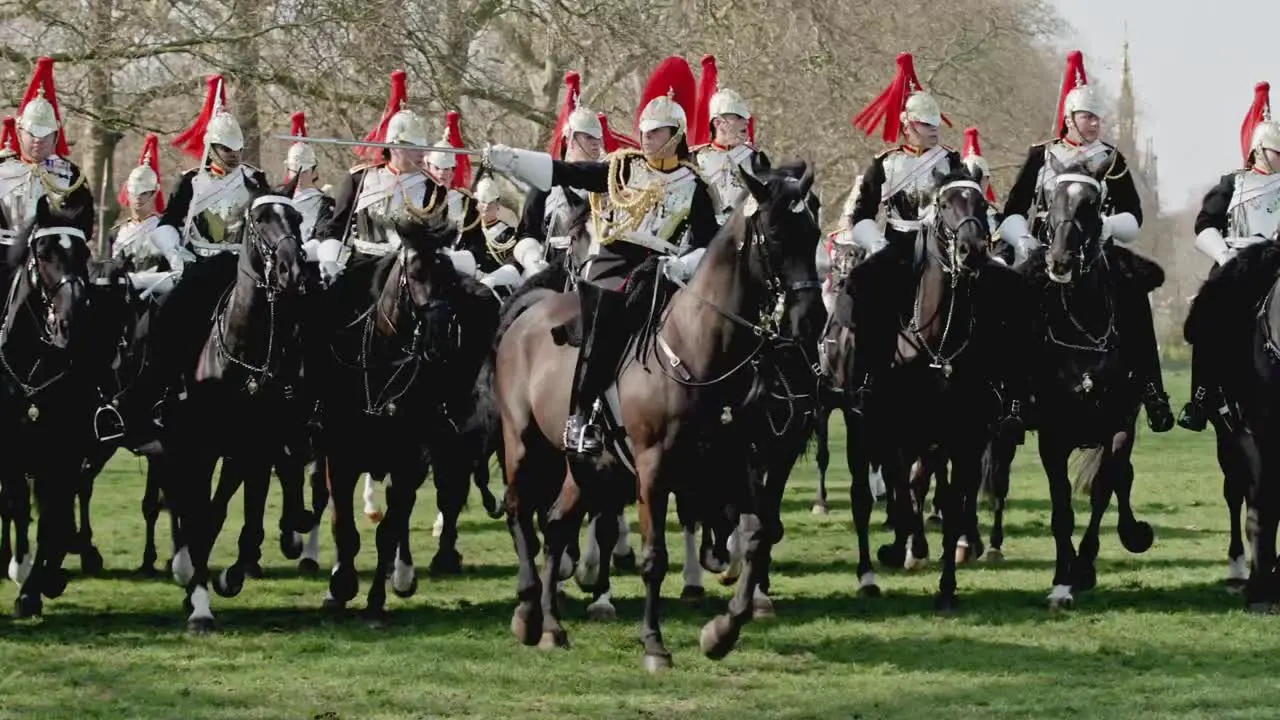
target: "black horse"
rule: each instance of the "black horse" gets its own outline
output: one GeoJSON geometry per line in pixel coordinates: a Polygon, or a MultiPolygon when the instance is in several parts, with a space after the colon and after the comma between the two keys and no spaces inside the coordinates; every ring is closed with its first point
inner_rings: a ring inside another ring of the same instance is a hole
{"type": "Polygon", "coordinates": [[[61,564],[75,543],[74,503],[81,466],[96,448],[95,417],[103,406],[95,390],[104,359],[98,333],[91,332],[98,321],[87,281],[89,252],[82,231],[48,222],[33,223],[9,252],[9,264],[0,271],[0,284],[6,296],[0,322],[0,428],[8,445],[0,470],[0,515],[4,516],[0,555],[9,558],[10,577],[20,585],[14,613],[19,618],[43,613],[43,598],[55,599],[64,592],[67,580],[61,564]],[[36,549],[33,554],[28,539],[32,491],[39,514],[36,549]]]}
{"type": "Polygon", "coordinates": [[[367,613],[377,618],[385,611],[387,578],[398,597],[409,597],[416,591],[417,581],[409,539],[409,523],[418,489],[433,470],[441,510],[456,521],[444,529],[432,567],[460,569],[456,523],[473,469],[473,458],[460,443],[460,427],[471,414],[471,389],[497,324],[498,303],[486,287],[460,279],[442,250],[456,234],[456,228],[440,217],[401,221],[395,228],[402,241],[398,250],[381,258],[356,261],[326,290],[311,320],[308,367],[318,373],[315,382],[321,412],[319,449],[325,461],[332,498],[337,564],[330,579],[325,607],[338,610],[355,597],[359,587],[354,562],[360,546],[352,502],[359,473],[389,474],[387,509],[378,526],[376,571],[368,595],[367,613]]]}
{"type": "Polygon", "coordinates": [[[1049,603],[1054,608],[1073,606],[1076,593],[1095,587],[1100,523],[1114,493],[1119,506],[1118,535],[1129,552],[1143,553],[1153,544],[1152,526],[1135,518],[1129,499],[1135,474],[1131,460],[1142,387],[1127,359],[1125,337],[1138,319],[1125,317],[1116,298],[1130,292],[1149,292],[1164,281],[1159,268],[1124,249],[1106,245],[1101,238],[1101,189],[1105,168],[1094,174],[1080,167],[1066,167],[1049,158],[1058,177],[1046,223],[1046,246],[1035,251],[1020,271],[1029,279],[1039,326],[1023,365],[1031,371],[1040,457],[1048,478],[1052,507],[1052,528],[1057,548],[1056,568],[1049,603]],[[1077,448],[1086,452],[1076,480],[1081,490],[1090,492],[1091,520],[1077,550],[1073,545],[1074,519],[1068,457],[1077,448]]]}
{"type": "MultiPolygon", "coordinates": [[[[955,175],[938,174],[933,217],[921,229],[917,242],[888,247],[855,269],[847,284],[859,361],[871,347],[884,346],[886,336],[897,340],[892,370],[877,382],[876,399],[861,417],[849,416],[848,449],[854,493],[870,494],[867,475],[873,453],[881,458],[886,484],[895,487],[890,508],[896,541],[879,549],[880,563],[892,567],[905,567],[909,558],[927,558],[919,512],[914,511],[907,468],[937,446],[950,466],[950,479],[938,478],[937,494],[943,513],[943,551],[938,610],[950,610],[956,606],[956,547],[961,534],[973,538],[970,550],[975,557],[983,554],[973,521],[981,475],[981,460],[988,438],[1004,414],[999,388],[1004,384],[1012,338],[1024,329],[1009,306],[1017,307],[1018,276],[992,260],[988,252],[990,233],[980,179],[963,170],[955,175]]],[[[865,546],[861,548],[860,577],[869,571],[865,546]]],[[[852,387],[865,370],[852,368],[858,374],[846,379],[846,387],[852,387]]]]}
{"type": "MultiPolygon", "coordinates": [[[[233,228],[240,245],[239,253],[223,253],[190,267],[151,320],[152,351],[149,384],[164,389],[160,438],[165,458],[162,488],[179,523],[181,545],[172,562],[175,579],[186,588],[189,629],[199,633],[212,629],[213,617],[209,604],[209,556],[225,516],[225,507],[215,506],[210,496],[216,461],[223,459],[222,483],[245,483],[247,511],[236,562],[223,572],[214,587],[222,596],[235,596],[242,588],[246,570],[258,562],[263,537],[262,519],[270,473],[284,447],[304,436],[308,411],[295,392],[301,375],[301,329],[309,275],[303,272],[299,214],[286,197],[263,194],[252,200],[233,228]]],[[[312,522],[300,508],[285,508],[299,531],[308,529],[312,522]]]]}

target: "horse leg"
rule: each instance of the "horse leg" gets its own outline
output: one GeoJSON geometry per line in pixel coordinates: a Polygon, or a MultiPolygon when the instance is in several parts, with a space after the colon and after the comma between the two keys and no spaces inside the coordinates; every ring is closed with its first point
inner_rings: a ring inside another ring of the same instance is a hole
{"type": "Polygon", "coordinates": [[[1075,561],[1073,565],[1071,583],[1074,592],[1086,592],[1096,587],[1096,562],[1100,547],[1099,537],[1101,521],[1110,503],[1115,486],[1115,479],[1119,473],[1117,467],[1115,447],[1124,442],[1121,436],[1128,434],[1121,431],[1111,444],[1093,452],[1101,452],[1101,457],[1090,487],[1090,517],[1088,525],[1080,540],[1075,561]]]}
{"type": "Polygon", "coordinates": [[[1245,592],[1247,606],[1250,612],[1269,613],[1278,599],[1275,586],[1277,528],[1280,524],[1280,490],[1275,482],[1276,469],[1280,456],[1268,435],[1259,435],[1258,448],[1261,454],[1260,475],[1254,485],[1254,497],[1250,513],[1253,541],[1252,566],[1245,592]]]}
{"type": "Polygon", "coordinates": [[[321,529],[325,511],[331,503],[324,474],[326,465],[324,458],[320,457],[313,462],[309,478],[311,490],[310,518],[311,528],[307,533],[299,565],[299,571],[307,575],[313,575],[319,572],[320,555],[319,550],[321,529]]]}
{"type": "Polygon", "coordinates": [[[376,482],[381,481],[384,477],[380,475],[375,478],[375,474],[371,473],[364,473],[362,477],[363,479],[363,491],[362,496],[364,504],[364,514],[372,523],[379,523],[383,516],[383,510],[382,506],[378,504],[376,497],[376,482]]]}
{"type": "MultiPolygon", "coordinates": [[[[906,536],[910,545],[910,551],[906,558],[904,569],[910,571],[925,569],[929,560],[929,547],[926,524],[941,520],[937,511],[941,508],[937,505],[939,494],[936,487],[932,498],[935,505],[935,510],[928,520],[925,519],[925,506],[931,479],[933,475],[928,455],[922,454],[909,468],[905,468],[904,476],[908,481],[904,486],[900,486],[899,497],[906,499],[900,502],[900,509],[910,509],[910,516],[906,522],[906,536]]],[[[945,478],[939,477],[939,482],[945,482],[945,478]]]]}
{"type": "MultiPolygon", "coordinates": [[[[683,570],[683,586],[680,599],[696,607],[705,600],[704,571],[701,561],[698,537],[695,533],[695,525],[682,525],[682,536],[684,541],[685,555],[683,570]]],[[[711,529],[704,524],[702,528],[703,533],[709,535],[711,529]]]]}
{"type": "MultiPolygon", "coordinates": [[[[416,505],[417,493],[425,481],[427,468],[423,467],[410,477],[416,480],[416,484],[410,484],[411,491],[402,487],[395,497],[400,506],[396,522],[391,526],[397,530],[398,541],[394,567],[392,571],[392,589],[398,597],[407,599],[416,593],[417,584],[416,569],[411,547],[410,526],[413,511],[416,505]]],[[[392,486],[388,485],[388,493],[392,486]]]]}
{"type": "Polygon", "coordinates": [[[1055,571],[1052,590],[1048,597],[1051,609],[1070,608],[1074,603],[1071,582],[1071,571],[1076,555],[1073,543],[1074,515],[1072,504],[1072,487],[1068,469],[1068,459],[1071,449],[1056,435],[1041,429],[1039,437],[1039,455],[1048,480],[1051,503],[1051,525],[1056,547],[1055,571]]]}
{"type": "Polygon", "coordinates": [[[29,542],[29,531],[31,520],[31,485],[23,473],[19,472],[7,477],[4,483],[4,490],[7,496],[6,506],[13,539],[12,549],[6,564],[8,576],[11,581],[20,586],[28,579],[34,563],[34,559],[29,542]]]}
{"type": "Polygon", "coordinates": [[[214,590],[222,597],[235,597],[242,591],[246,577],[259,579],[262,575],[260,562],[261,556],[261,546],[265,538],[264,519],[270,483],[271,465],[264,461],[254,462],[243,461],[235,463],[234,471],[243,481],[243,522],[237,545],[238,550],[236,560],[222,571],[214,583],[214,590]]]}
{"type": "Polygon", "coordinates": [[[210,494],[217,457],[206,451],[201,451],[193,444],[177,447],[167,445],[165,450],[173,450],[175,461],[166,463],[162,491],[172,502],[172,510],[180,529],[180,545],[172,562],[174,579],[185,588],[186,596],[183,604],[188,613],[188,628],[191,633],[201,634],[209,632],[214,628],[214,617],[211,610],[209,588],[209,559],[216,536],[215,529],[218,524],[210,494]]]}
{"type": "Polygon", "coordinates": [[[1137,554],[1146,552],[1154,543],[1154,531],[1150,524],[1136,519],[1131,502],[1131,494],[1135,475],[1132,460],[1134,437],[1133,433],[1125,433],[1113,448],[1112,461],[1113,474],[1109,477],[1118,507],[1118,523],[1117,532],[1122,544],[1129,552],[1137,554]]]}
{"type": "MultiPolygon", "coordinates": [[[[59,498],[51,492],[55,487],[49,475],[42,474],[34,483],[35,502],[38,512],[36,546],[30,569],[21,581],[14,580],[20,586],[14,607],[14,617],[18,619],[43,615],[43,591],[46,581],[53,581],[49,574],[52,569],[50,559],[57,551],[57,546],[68,542],[74,529],[74,521],[63,524],[64,514],[57,505],[59,498]]],[[[68,507],[67,520],[74,516],[74,507],[68,507]]],[[[67,496],[66,503],[74,502],[73,497],[67,496]]]]}
{"type": "Polygon", "coordinates": [[[816,442],[816,462],[818,470],[818,483],[815,501],[812,508],[812,513],[816,515],[827,515],[829,511],[827,499],[826,476],[830,460],[828,422],[829,424],[829,410],[820,406],[817,410],[817,416],[814,431],[816,442]]]}
{"type": "Polygon", "coordinates": [[[325,456],[325,473],[332,502],[332,531],[335,547],[336,560],[330,576],[328,588],[323,603],[324,610],[340,611],[357,595],[359,582],[355,566],[355,559],[361,545],[359,531],[356,525],[354,511],[354,494],[360,473],[342,452],[325,456]]]}
{"type": "Polygon", "coordinates": [[[158,571],[155,565],[158,559],[155,537],[156,526],[163,507],[160,489],[160,471],[157,465],[159,458],[151,458],[148,462],[144,491],[141,503],[141,508],[145,526],[145,543],[143,560],[136,573],[144,577],[158,577],[158,571]]]}
{"type": "Polygon", "coordinates": [[[621,572],[630,572],[636,569],[636,554],[629,541],[629,526],[624,510],[619,510],[617,514],[617,532],[612,554],[612,564],[621,572]]]}
{"type": "MultiPolygon", "coordinates": [[[[540,548],[536,527],[534,494],[533,489],[539,478],[535,460],[526,449],[524,439],[505,416],[503,426],[505,469],[507,479],[507,525],[513,541],[518,563],[517,586],[517,605],[511,621],[511,630],[518,640],[525,645],[537,645],[542,634],[543,619],[540,601],[542,590],[537,568],[537,558],[540,548]]],[[[541,469],[551,472],[563,472],[563,460],[558,464],[549,462],[541,469]]]]}
{"type": "Polygon", "coordinates": [[[659,449],[651,449],[636,459],[640,487],[638,509],[640,530],[643,538],[643,548],[641,556],[641,574],[646,590],[641,641],[644,648],[644,667],[651,672],[672,667],[672,658],[663,641],[660,625],[661,586],[668,570],[668,553],[665,536],[665,528],[669,491],[656,485],[661,459],[659,449]]]}
{"type": "Polygon", "coordinates": [[[993,439],[988,449],[989,454],[988,463],[984,469],[988,490],[991,494],[993,515],[993,523],[990,538],[989,561],[998,562],[1004,559],[1003,547],[1004,535],[1003,519],[1010,484],[1011,464],[1016,448],[1016,444],[998,439],[993,439]]]}
{"type": "Polygon", "coordinates": [[[468,496],[470,467],[465,458],[458,460],[447,456],[447,449],[441,448],[435,463],[434,472],[437,508],[442,519],[441,532],[434,535],[439,539],[438,548],[430,563],[429,570],[432,576],[454,576],[462,574],[462,556],[457,549],[458,519],[468,496]]]}
{"type": "MultiPolygon", "coordinates": [[[[603,513],[595,516],[588,541],[596,545],[598,557],[591,584],[582,588],[592,594],[592,601],[587,607],[588,619],[595,621],[611,621],[616,619],[617,614],[611,600],[611,564],[613,552],[599,555],[599,547],[614,547],[618,541],[620,523],[609,520],[613,513],[603,513]]],[[[616,515],[622,517],[621,510],[616,515]]]]}
{"type": "Polygon", "coordinates": [[[309,513],[305,510],[304,491],[307,482],[305,465],[296,453],[286,453],[274,464],[281,488],[282,508],[278,526],[279,536],[279,547],[282,554],[287,560],[296,560],[300,558],[303,550],[303,533],[307,532],[312,526],[309,513]]]}
{"type": "Polygon", "coordinates": [[[1231,533],[1228,551],[1229,565],[1227,580],[1228,590],[1234,593],[1242,591],[1249,575],[1243,536],[1241,516],[1251,478],[1249,463],[1250,437],[1243,433],[1234,433],[1224,427],[1215,426],[1218,460],[1223,473],[1223,495],[1229,512],[1231,533]]]}
{"type": "Polygon", "coordinates": [[[559,596],[558,587],[561,574],[560,560],[571,542],[572,535],[580,530],[582,515],[581,493],[572,472],[566,474],[558,497],[547,514],[544,531],[546,543],[541,593],[542,630],[538,644],[540,649],[569,648],[568,636],[560,621],[559,596]]]}
{"type": "MultiPolygon", "coordinates": [[[[856,449],[851,437],[847,449],[848,463],[854,478],[850,487],[850,495],[853,521],[857,535],[859,558],[857,570],[859,588],[858,594],[865,597],[879,597],[881,593],[871,559],[869,529],[875,498],[867,478],[869,467],[865,454],[856,449]],[[863,478],[858,479],[859,473],[863,478]]],[[[856,421],[846,412],[846,424],[856,421]]],[[[826,422],[820,422],[819,426],[824,427],[826,422]]]]}
{"type": "Polygon", "coordinates": [[[90,511],[95,480],[104,463],[97,462],[99,458],[93,458],[88,464],[89,466],[78,473],[79,485],[77,491],[79,506],[79,532],[77,536],[77,549],[79,553],[82,573],[89,577],[97,577],[103,571],[103,558],[98,548],[94,545],[90,511]]]}

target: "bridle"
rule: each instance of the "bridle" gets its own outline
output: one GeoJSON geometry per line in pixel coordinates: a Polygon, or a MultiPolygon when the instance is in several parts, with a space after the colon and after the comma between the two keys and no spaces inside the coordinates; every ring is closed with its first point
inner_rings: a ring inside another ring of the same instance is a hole
{"type": "Polygon", "coordinates": [[[45,287],[38,268],[37,254],[34,241],[45,237],[60,236],[59,245],[70,253],[73,237],[85,241],[84,233],[76,227],[52,227],[37,229],[32,236],[27,259],[22,272],[14,273],[0,320],[0,364],[18,386],[30,404],[27,414],[29,419],[34,422],[39,418],[39,409],[32,398],[68,375],[66,367],[41,383],[32,382],[45,358],[41,356],[37,358],[26,377],[20,376],[13,367],[4,349],[12,326],[10,319],[15,310],[13,306],[22,278],[26,277],[28,285],[38,293],[46,313],[43,323],[35,314],[29,302],[23,303],[37,327],[41,328],[38,338],[43,345],[50,348],[55,347],[52,339],[56,317],[53,301],[64,286],[83,289],[83,279],[65,267],[61,278],[50,287],[45,287]]]}
{"type": "Polygon", "coordinates": [[[264,359],[260,365],[255,365],[233,354],[227,344],[226,337],[230,299],[235,289],[235,284],[225,292],[216,312],[214,335],[217,353],[220,358],[245,371],[250,376],[244,386],[249,395],[253,395],[266,383],[277,378],[272,368],[277,326],[277,299],[288,290],[283,287],[277,273],[274,257],[283,243],[291,240],[297,243],[297,237],[291,229],[270,244],[259,230],[252,217],[253,210],[265,205],[281,205],[294,209],[292,199],[278,195],[265,195],[257,198],[244,211],[243,224],[244,244],[254,252],[249,254],[251,259],[255,253],[264,267],[261,273],[254,270],[251,261],[238,263],[239,272],[252,281],[256,290],[262,290],[265,294],[268,306],[268,338],[264,359]]]}
{"type": "MultiPolygon", "coordinates": [[[[1054,221],[1052,214],[1046,214],[1042,242],[1047,246],[1051,246],[1059,228],[1064,224],[1070,225],[1074,231],[1084,238],[1079,250],[1081,256],[1078,271],[1082,275],[1087,274],[1104,254],[1101,250],[1100,237],[1089,236],[1078,217],[1074,213],[1070,219],[1063,221],[1054,221]]],[[[1064,173],[1055,177],[1055,185],[1070,183],[1082,184],[1092,188],[1099,194],[1099,208],[1105,196],[1105,185],[1092,176],[1078,173],[1064,173]]]]}

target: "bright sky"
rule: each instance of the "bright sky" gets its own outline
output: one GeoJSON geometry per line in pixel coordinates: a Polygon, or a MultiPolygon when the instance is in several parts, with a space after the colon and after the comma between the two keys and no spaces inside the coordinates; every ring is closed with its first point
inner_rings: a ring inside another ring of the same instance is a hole
{"type": "Polygon", "coordinates": [[[1240,166],[1240,124],[1252,101],[1255,82],[1272,81],[1276,107],[1280,112],[1280,69],[1273,43],[1268,40],[1280,24],[1280,2],[1261,0],[1053,0],[1076,32],[1066,43],[1083,51],[1089,79],[1099,78],[1112,93],[1119,90],[1122,49],[1127,23],[1134,87],[1139,110],[1138,129],[1140,144],[1144,136],[1152,137],[1158,157],[1161,203],[1168,211],[1199,203],[1204,190],[1224,172],[1240,166]]]}

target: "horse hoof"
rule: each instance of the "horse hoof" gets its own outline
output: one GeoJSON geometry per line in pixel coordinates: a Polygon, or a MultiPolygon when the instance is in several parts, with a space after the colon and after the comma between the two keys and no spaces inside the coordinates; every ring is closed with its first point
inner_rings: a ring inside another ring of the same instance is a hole
{"type": "Polygon", "coordinates": [[[939,593],[935,598],[934,605],[935,611],[943,615],[949,615],[954,613],[958,610],[959,604],[957,596],[953,593],[939,593]]]}
{"type": "Polygon", "coordinates": [[[433,577],[454,576],[462,575],[462,555],[456,551],[448,551],[444,549],[440,549],[433,557],[429,567],[429,572],[433,577]]]}
{"type": "Polygon", "coordinates": [[[969,552],[969,548],[966,546],[961,546],[957,545],[954,555],[955,555],[955,563],[958,565],[963,565],[971,559],[969,552]]]}
{"type": "Polygon", "coordinates": [[[188,620],[188,631],[192,634],[197,636],[211,634],[214,630],[214,620],[211,618],[194,618],[188,620]]]}
{"type": "Polygon", "coordinates": [[[906,558],[906,552],[905,547],[891,544],[881,545],[877,552],[877,558],[882,567],[896,569],[904,567],[906,558]]]}
{"type": "Polygon", "coordinates": [[[161,575],[160,571],[155,567],[154,563],[145,563],[145,562],[134,570],[133,574],[138,577],[149,579],[159,578],[161,575]]]}
{"type": "Polygon", "coordinates": [[[1118,530],[1121,542],[1127,551],[1134,554],[1142,554],[1151,548],[1154,542],[1154,530],[1149,523],[1142,521],[1137,521],[1131,525],[1118,530]]]}
{"type": "Polygon", "coordinates": [[[518,605],[512,617],[511,624],[511,631],[519,642],[527,646],[538,644],[541,634],[541,618],[540,609],[534,608],[532,604],[527,604],[518,605]]]}
{"type": "Polygon", "coordinates": [[[262,579],[264,576],[264,572],[262,566],[257,561],[246,564],[244,570],[244,577],[251,579],[262,579]]]}
{"type": "Polygon", "coordinates": [[[878,598],[882,597],[882,591],[878,585],[873,584],[860,587],[857,592],[859,597],[870,598],[878,598]]]}
{"type": "Polygon", "coordinates": [[[309,576],[313,576],[319,573],[319,564],[313,559],[309,558],[305,558],[299,561],[298,569],[300,573],[309,576]]]}
{"type": "Polygon", "coordinates": [[[1072,588],[1068,586],[1055,586],[1053,590],[1048,597],[1049,609],[1052,611],[1066,611],[1074,608],[1074,597],[1072,593],[1072,588]]]}
{"type": "Polygon", "coordinates": [[[929,561],[928,557],[916,557],[913,556],[906,558],[903,567],[907,572],[913,572],[925,570],[928,567],[929,561]]]}
{"type": "Polygon", "coordinates": [[[41,593],[45,598],[52,599],[56,599],[62,596],[67,587],[68,581],[67,573],[61,569],[56,569],[43,578],[41,593]]]}
{"type": "Polygon", "coordinates": [[[1247,606],[1248,613],[1262,615],[1269,614],[1271,609],[1271,604],[1267,602],[1249,602],[1247,606]]]}
{"type": "Polygon", "coordinates": [[[14,618],[21,619],[41,616],[43,609],[43,599],[37,594],[24,594],[15,599],[14,610],[14,618]]]}
{"type": "Polygon", "coordinates": [[[347,603],[331,596],[325,597],[322,603],[322,610],[331,614],[340,614],[345,612],[347,603]]]}
{"type": "Polygon", "coordinates": [[[366,509],[365,514],[368,520],[373,524],[378,524],[384,519],[384,513],[380,510],[372,510],[366,509]]]}
{"type": "Polygon", "coordinates": [[[812,507],[811,511],[814,516],[825,516],[829,515],[829,507],[824,503],[815,503],[812,507]]]}
{"type": "Polygon", "coordinates": [[[358,592],[358,578],[353,568],[347,567],[336,572],[331,576],[329,591],[331,597],[343,605],[354,599],[358,592]]]}
{"type": "Polygon", "coordinates": [[[279,541],[279,545],[282,555],[288,560],[296,560],[301,557],[303,549],[303,542],[294,532],[290,531],[280,533],[279,541]]]}
{"type": "Polygon", "coordinates": [[[671,669],[673,666],[672,655],[668,652],[663,653],[645,654],[643,663],[646,671],[651,673],[655,673],[671,669]]]}
{"type": "Polygon", "coordinates": [[[245,580],[245,572],[236,565],[232,565],[221,572],[212,587],[218,595],[225,598],[233,598],[239,595],[243,588],[245,580]]]}
{"type": "Polygon", "coordinates": [[[943,520],[940,514],[935,511],[928,516],[926,520],[927,525],[937,527],[942,525],[943,520]]]}
{"type": "Polygon", "coordinates": [[[992,547],[987,553],[987,563],[1000,563],[1004,561],[1005,557],[1000,547],[992,547]]]}
{"type": "Polygon", "coordinates": [[[718,615],[703,626],[699,638],[701,650],[707,658],[714,660],[723,659],[735,646],[740,634],[740,629],[734,625],[729,615],[718,615]]]}
{"type": "Polygon", "coordinates": [[[1247,585],[1247,579],[1228,578],[1225,582],[1227,593],[1233,595],[1239,595],[1243,593],[1247,585]]]}
{"type": "Polygon", "coordinates": [[[776,610],[773,602],[767,595],[756,595],[753,599],[753,618],[758,619],[771,619],[776,617],[776,610]]]}
{"type": "Polygon", "coordinates": [[[381,629],[387,626],[389,622],[389,613],[382,607],[370,605],[361,611],[361,617],[369,628],[374,629],[381,629]]]}
{"type": "Polygon", "coordinates": [[[589,621],[596,622],[611,622],[617,620],[617,614],[616,609],[612,604],[607,602],[599,603],[594,602],[587,607],[587,617],[589,621]]]}
{"type": "Polygon", "coordinates": [[[542,633],[537,647],[541,650],[569,649],[570,643],[566,631],[562,628],[558,628],[554,630],[546,630],[542,633]]]}
{"type": "Polygon", "coordinates": [[[741,572],[740,569],[736,571],[727,571],[718,575],[718,582],[725,587],[730,587],[735,586],[741,576],[741,572]]]}
{"type": "Polygon", "coordinates": [[[94,546],[91,545],[81,553],[80,559],[81,569],[83,574],[88,577],[96,577],[100,575],[104,568],[104,563],[103,558],[99,550],[94,546]]]}
{"type": "Polygon", "coordinates": [[[392,591],[398,598],[405,599],[413,597],[416,593],[418,589],[418,579],[416,575],[411,578],[408,587],[402,590],[392,584],[392,591]]]}
{"type": "Polygon", "coordinates": [[[637,567],[636,552],[628,547],[628,551],[622,555],[615,555],[613,558],[613,565],[615,570],[620,573],[625,572],[634,572],[637,567]]]}
{"type": "Polygon", "coordinates": [[[689,585],[685,585],[681,592],[680,599],[691,606],[698,607],[705,601],[706,595],[705,589],[701,586],[689,585]]]}

